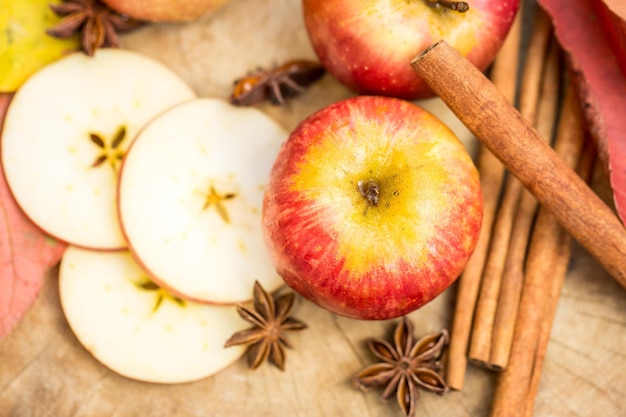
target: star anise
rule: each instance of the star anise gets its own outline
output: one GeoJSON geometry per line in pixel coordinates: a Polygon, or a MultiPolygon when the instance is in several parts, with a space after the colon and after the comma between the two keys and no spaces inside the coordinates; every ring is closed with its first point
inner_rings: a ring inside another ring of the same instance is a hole
{"type": "Polygon", "coordinates": [[[77,33],[81,33],[81,48],[87,55],[93,56],[97,48],[106,47],[119,47],[118,33],[124,33],[140,27],[144,22],[133,19],[114,11],[98,0],[66,0],[59,4],[51,4],[50,8],[61,18],[57,25],[45,31],[50,35],[59,38],[68,38],[77,33]]]}
{"type": "Polygon", "coordinates": [[[394,330],[393,345],[385,340],[377,338],[371,338],[367,341],[369,349],[381,362],[366,367],[353,377],[353,383],[355,387],[364,390],[371,388],[385,387],[382,397],[387,400],[395,393],[399,405],[406,416],[411,417],[415,416],[416,405],[418,397],[418,387],[441,395],[445,394],[449,389],[441,374],[442,366],[439,360],[444,349],[447,345],[449,340],[448,332],[444,329],[439,332],[429,334],[415,341],[413,334],[413,324],[408,318],[404,317],[394,330]]]}
{"type": "Polygon", "coordinates": [[[257,281],[254,285],[254,310],[248,308],[241,304],[237,306],[237,311],[242,318],[254,325],[253,327],[236,333],[226,342],[225,347],[244,344],[249,345],[247,352],[248,365],[251,369],[255,369],[268,358],[271,363],[280,369],[284,371],[285,357],[284,347],[291,347],[284,333],[301,330],[307,327],[303,322],[289,316],[293,306],[295,297],[293,292],[286,293],[275,298],[269,295],[257,281]]]}

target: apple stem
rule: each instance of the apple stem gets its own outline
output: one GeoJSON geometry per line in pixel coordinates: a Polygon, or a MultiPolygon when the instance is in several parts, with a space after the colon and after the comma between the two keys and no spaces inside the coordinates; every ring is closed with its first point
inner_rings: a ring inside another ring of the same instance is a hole
{"type": "Polygon", "coordinates": [[[441,0],[427,0],[427,2],[436,5],[463,13],[469,10],[469,5],[467,2],[463,1],[441,0]]]}
{"type": "Polygon", "coordinates": [[[362,180],[358,182],[358,187],[361,194],[371,206],[377,206],[379,202],[379,187],[377,183],[373,180],[362,180]]]}

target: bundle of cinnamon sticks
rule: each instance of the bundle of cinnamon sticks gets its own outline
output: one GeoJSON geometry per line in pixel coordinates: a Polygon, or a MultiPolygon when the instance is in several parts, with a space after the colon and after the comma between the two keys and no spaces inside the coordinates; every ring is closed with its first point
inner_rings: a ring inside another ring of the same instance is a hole
{"type": "Polygon", "coordinates": [[[526,49],[521,49],[523,10],[519,13],[487,79],[444,43],[434,45],[411,62],[418,73],[482,142],[477,162],[483,187],[484,213],[482,229],[476,248],[459,280],[448,355],[447,381],[452,389],[462,389],[468,360],[499,373],[490,416],[531,416],[546,351],[562,285],[567,273],[573,237],[590,252],[621,285],[626,286],[626,231],[614,212],[587,186],[595,159],[595,146],[587,136],[576,91],[568,82],[567,69],[549,17],[538,7],[534,12],[526,49]],[[516,76],[520,62],[524,62],[520,78],[516,76]]]}

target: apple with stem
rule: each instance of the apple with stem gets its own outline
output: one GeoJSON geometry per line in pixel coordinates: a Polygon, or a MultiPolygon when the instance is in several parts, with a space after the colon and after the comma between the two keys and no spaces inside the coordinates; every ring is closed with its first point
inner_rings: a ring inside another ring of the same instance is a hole
{"type": "Polygon", "coordinates": [[[78,51],[42,68],[25,82],[14,96],[7,111],[1,143],[3,167],[9,187],[19,205],[28,217],[44,231],[64,242],[87,248],[107,250],[124,248],[126,244],[120,228],[116,208],[116,189],[119,166],[126,150],[141,127],[158,114],[176,104],[197,97],[185,81],[161,63],[134,52],[120,49],[102,49],[92,58],[78,51]]]}
{"type": "Polygon", "coordinates": [[[306,29],[312,45],[320,61],[332,76],[358,93],[391,96],[408,99],[418,99],[430,97],[434,94],[417,75],[410,65],[410,61],[423,50],[437,41],[444,39],[482,71],[492,62],[511,26],[519,5],[519,0],[476,0],[465,2],[442,0],[303,0],[303,13],[306,29]]]}
{"type": "Polygon", "coordinates": [[[202,98],[183,103],[165,112],[145,126],[128,150],[121,169],[118,190],[118,209],[123,232],[131,252],[150,277],[161,286],[183,298],[215,304],[230,304],[249,300],[255,280],[270,292],[284,285],[265,249],[261,225],[261,213],[264,187],[272,164],[288,133],[268,116],[256,108],[238,107],[219,99],[202,98]]]}
{"type": "Polygon", "coordinates": [[[329,311],[354,319],[390,319],[409,313],[435,298],[459,276],[475,246],[482,219],[482,196],[478,172],[464,146],[447,126],[434,116],[415,104],[399,99],[380,96],[359,96],[335,103],[311,115],[294,130],[281,150],[273,166],[265,193],[262,217],[266,243],[276,268],[287,284],[306,298],[329,311]]]}
{"type": "Polygon", "coordinates": [[[224,344],[234,333],[246,328],[250,325],[240,318],[234,307],[223,307],[203,305],[178,298],[153,282],[126,251],[111,252],[87,250],[70,245],[62,257],[59,273],[59,289],[62,308],[69,325],[79,341],[98,361],[117,373],[129,378],[148,382],[167,383],[178,383],[194,381],[215,374],[235,362],[244,352],[244,347],[224,348],[224,344]]]}

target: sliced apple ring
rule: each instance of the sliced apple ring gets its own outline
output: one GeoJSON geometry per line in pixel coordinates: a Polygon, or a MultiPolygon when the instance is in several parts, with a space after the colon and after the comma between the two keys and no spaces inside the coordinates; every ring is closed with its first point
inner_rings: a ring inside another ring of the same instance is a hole
{"type": "Polygon", "coordinates": [[[155,282],[184,298],[208,303],[228,304],[250,300],[253,283],[257,280],[270,292],[284,284],[274,269],[264,243],[261,225],[261,212],[264,188],[273,162],[288,132],[258,109],[232,106],[223,100],[205,98],[190,101],[174,107],[148,124],[129,149],[121,168],[118,201],[122,228],[132,253],[155,282]]]}
{"type": "Polygon", "coordinates": [[[152,118],[175,104],[195,98],[195,94],[183,80],[161,63],[131,51],[116,49],[102,49],[92,58],[78,52],[65,57],[43,68],[27,80],[13,97],[7,113],[2,138],[2,162],[9,186],[16,200],[28,217],[41,228],[62,241],[92,249],[120,249],[126,246],[119,225],[116,208],[116,186],[120,161],[137,131],[152,118]]]}
{"type": "Polygon", "coordinates": [[[237,360],[245,352],[245,347],[234,346],[224,349],[224,344],[232,334],[250,326],[241,319],[233,306],[213,306],[182,300],[173,296],[152,282],[127,251],[110,252],[90,250],[69,246],[62,258],[59,275],[59,286],[62,308],[70,327],[81,344],[101,363],[117,373],[129,378],[148,382],[165,383],[182,383],[200,379],[219,372],[237,360]]]}

